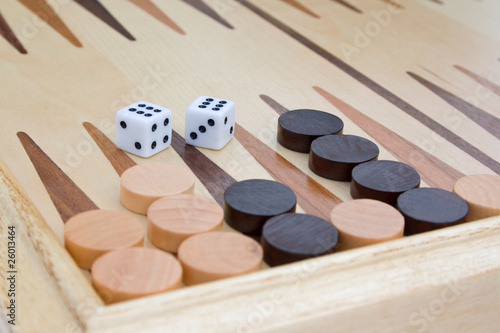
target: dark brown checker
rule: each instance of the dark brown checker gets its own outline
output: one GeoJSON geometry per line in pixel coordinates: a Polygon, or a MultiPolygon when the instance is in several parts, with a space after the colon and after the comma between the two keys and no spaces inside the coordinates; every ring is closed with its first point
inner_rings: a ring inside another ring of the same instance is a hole
{"type": "Polygon", "coordinates": [[[294,262],[305,259],[315,257],[334,252],[338,241],[338,231],[330,222],[315,216],[306,214],[290,213],[286,213],[269,219],[264,226],[261,241],[264,251],[264,261],[271,266],[276,266],[294,262]]]}
{"type": "Polygon", "coordinates": [[[465,218],[468,212],[468,207],[467,202],[454,193],[440,189],[434,188],[417,188],[408,191],[400,195],[397,200],[397,207],[403,215],[405,219],[405,235],[411,235],[459,224],[465,222],[465,218]]]}
{"type": "Polygon", "coordinates": [[[350,181],[353,168],[360,164],[377,159],[379,154],[379,149],[377,145],[368,139],[353,135],[329,135],[320,137],[312,142],[309,157],[309,168],[315,173],[326,178],[339,181],[350,181]]]}
{"type": "Polygon", "coordinates": [[[382,201],[392,205],[396,205],[396,201],[399,195],[406,191],[420,186],[420,177],[417,171],[407,164],[399,162],[386,160],[381,160],[377,161],[373,161],[358,165],[352,170],[352,178],[350,191],[351,195],[354,199],[363,198],[373,199],[382,201]]]}
{"type": "Polygon", "coordinates": [[[224,214],[226,222],[235,229],[246,234],[257,236],[261,234],[264,223],[270,218],[280,214],[294,212],[296,207],[296,197],[293,191],[286,186],[280,183],[268,180],[258,179],[251,179],[238,182],[227,188],[224,195],[224,214]]]}
{"type": "Polygon", "coordinates": [[[344,124],[342,120],[335,115],[322,111],[307,109],[292,110],[281,115],[278,120],[278,126],[277,139],[280,144],[284,147],[294,151],[305,153],[309,152],[311,143],[317,138],[321,136],[333,134],[341,134],[343,130],[344,124]]]}

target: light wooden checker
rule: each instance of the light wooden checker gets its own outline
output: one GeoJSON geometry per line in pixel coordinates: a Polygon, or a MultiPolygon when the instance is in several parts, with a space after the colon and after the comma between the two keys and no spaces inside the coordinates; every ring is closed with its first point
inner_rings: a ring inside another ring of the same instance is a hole
{"type": "Polygon", "coordinates": [[[98,292],[106,304],[123,301],[176,289],[181,287],[182,268],[176,258],[172,255],[156,249],[138,248],[130,248],[128,249],[122,249],[107,253],[96,260],[93,264],[91,270],[92,282],[98,292]]]}
{"type": "Polygon", "coordinates": [[[369,199],[357,199],[342,203],[333,209],[330,216],[330,220],[339,232],[339,238],[338,251],[346,250],[395,239],[403,237],[405,223],[403,215],[390,205],[380,201],[369,199]]]}
{"type": "Polygon", "coordinates": [[[261,268],[263,253],[262,247],[253,239],[249,237],[238,233],[226,232],[211,232],[195,235],[185,240],[180,246],[178,252],[178,256],[183,268],[183,282],[189,286],[244,274],[257,271],[261,268]]]}
{"type": "Polygon", "coordinates": [[[94,261],[100,256],[108,252],[124,248],[142,246],[144,242],[145,233],[142,224],[132,215],[124,212],[105,210],[91,210],[73,216],[65,225],[64,240],[65,246],[76,262],[81,268],[89,269],[94,261]]]}
{"type": "Polygon", "coordinates": [[[148,223],[148,236],[152,243],[159,248],[169,252],[177,253],[179,247],[183,241],[192,236],[200,233],[221,230],[224,216],[222,208],[215,202],[205,197],[186,194],[161,198],[154,202],[149,208],[147,213],[148,223]]]}
{"type": "Polygon", "coordinates": [[[135,166],[128,169],[123,173],[120,179],[120,201],[126,208],[133,212],[141,214],[146,214],[150,205],[155,201],[163,197],[187,193],[193,193],[195,178],[192,172],[184,166],[174,164],[160,163],[147,163],[135,166]]]}
{"type": "MultiPolygon", "coordinates": [[[[500,173],[498,138],[500,69],[498,3],[493,1],[432,0],[374,1],[247,0],[211,2],[206,0],[146,1],[95,0],[59,1],[21,0],[0,5],[0,62],[5,70],[4,89],[0,89],[0,109],[2,121],[0,212],[2,230],[12,223],[18,227],[18,324],[15,328],[21,331],[53,332],[66,331],[110,332],[145,331],[157,329],[232,332],[239,330],[316,331],[337,327],[343,331],[357,329],[370,332],[497,330],[500,318],[489,310],[500,307],[496,284],[500,267],[498,217],[344,253],[197,287],[197,293],[187,289],[105,307],[62,246],[65,215],[94,206],[121,211],[117,173],[111,165],[118,164],[124,169],[144,160],[132,156],[131,164],[113,154],[108,161],[81,124],[88,121],[114,140],[114,112],[142,98],[172,109],[175,133],[184,133],[183,110],[198,94],[229,97],[237,103],[236,137],[221,152],[184,148],[181,138],[153,161],[185,164],[197,174],[196,193],[220,201],[222,189],[237,180],[252,178],[274,179],[291,185],[298,195],[298,210],[326,217],[335,205],[350,198],[348,185],[326,180],[307,172],[307,159],[278,145],[276,141],[277,117],[286,109],[311,108],[331,112],[344,120],[344,132],[373,140],[381,148],[380,159],[392,159],[411,164],[419,171],[424,185],[451,190],[455,181],[465,175],[500,173]],[[81,191],[63,191],[68,187],[39,156],[44,151],[81,191]],[[457,291],[443,312],[431,312],[442,292],[457,291]],[[69,198],[81,198],[82,192],[90,198],[85,205],[67,205],[69,198]],[[262,306],[275,304],[272,314],[260,317],[262,306]],[[430,309],[431,321],[420,315],[419,309],[430,309]],[[31,145],[19,131],[28,134],[39,147],[31,145]],[[215,321],[223,313],[233,321],[215,321]],[[369,324],[359,327],[361,316],[369,324]]],[[[145,226],[147,217],[138,216],[145,226]]],[[[2,249],[0,260],[7,260],[2,249]]]]}
{"type": "Polygon", "coordinates": [[[473,221],[493,216],[500,215],[500,176],[494,175],[471,175],[460,179],[456,182],[453,191],[465,200],[469,206],[469,211],[466,217],[466,221],[473,221]]]}

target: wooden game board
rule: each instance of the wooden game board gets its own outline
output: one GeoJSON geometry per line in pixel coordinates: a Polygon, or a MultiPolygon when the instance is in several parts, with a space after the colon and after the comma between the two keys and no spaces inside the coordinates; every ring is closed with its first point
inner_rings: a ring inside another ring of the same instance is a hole
{"type": "Polygon", "coordinates": [[[422,185],[450,189],[455,179],[468,174],[500,174],[500,4],[495,0],[180,0],[170,1],[150,0],[13,0],[0,3],[0,61],[3,75],[0,85],[0,158],[0,266],[2,309],[8,306],[7,239],[9,225],[16,228],[16,324],[12,326],[2,310],[0,332],[136,332],[157,331],[236,332],[271,331],[294,332],[500,332],[500,218],[497,217],[271,269],[240,277],[106,306],[90,286],[87,272],[78,269],[62,245],[63,222],[77,212],[97,207],[124,211],[119,202],[119,175],[129,166],[147,160],[118,153],[108,142],[114,140],[114,116],[117,110],[140,99],[149,101],[172,109],[176,135],[172,147],[146,161],[165,161],[186,165],[197,174],[196,191],[219,202],[226,186],[236,180],[252,178],[276,179],[296,190],[300,211],[324,217],[338,202],[350,199],[349,184],[327,180],[313,174],[307,167],[307,155],[289,151],[276,143],[277,117],[287,109],[312,108],[334,113],[345,121],[344,133],[363,136],[376,142],[381,150],[380,159],[394,159],[413,165],[423,177],[422,185]],[[237,110],[236,136],[221,152],[183,146],[184,108],[199,95],[212,95],[235,101],[237,110]]]}

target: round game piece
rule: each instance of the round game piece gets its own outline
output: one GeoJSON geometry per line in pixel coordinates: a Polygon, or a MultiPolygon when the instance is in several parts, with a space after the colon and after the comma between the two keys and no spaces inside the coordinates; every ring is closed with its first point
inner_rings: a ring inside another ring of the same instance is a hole
{"type": "Polygon", "coordinates": [[[196,234],[206,232],[218,230],[222,227],[223,217],[223,210],[216,202],[204,197],[188,194],[183,194],[162,198],[156,201],[149,207],[147,215],[148,219],[148,234],[149,238],[154,245],[166,251],[176,253],[180,244],[187,238],[196,234]]]}
{"type": "Polygon", "coordinates": [[[122,301],[176,289],[182,286],[182,267],[176,258],[172,255],[157,249],[143,248],[131,248],[110,252],[98,258],[91,267],[91,274],[92,282],[96,289],[103,299],[106,304],[122,301]]]}
{"type": "Polygon", "coordinates": [[[294,212],[296,207],[296,197],[293,191],[286,186],[280,183],[268,180],[258,179],[251,179],[238,182],[233,184],[227,188],[224,194],[224,213],[226,222],[235,229],[243,233],[257,236],[261,234],[264,223],[273,216],[289,212],[294,212]]]}
{"type": "Polygon", "coordinates": [[[358,165],[372,160],[376,160],[379,154],[379,149],[377,145],[368,139],[353,135],[330,135],[316,138],[312,143],[309,158],[309,167],[312,171],[320,176],[330,179],[340,181],[350,181],[353,168],[358,165]]]}
{"type": "Polygon", "coordinates": [[[119,249],[133,247],[142,246],[144,239],[144,229],[141,223],[129,214],[123,212],[107,210],[92,210],[77,214],[68,220],[64,227],[64,232],[65,246],[79,267],[89,270],[93,262],[100,256],[107,252],[119,249]]]}
{"type": "Polygon", "coordinates": [[[248,273],[256,271],[261,268],[263,253],[261,246],[253,239],[238,233],[230,232],[210,232],[196,235],[189,238],[180,245],[178,253],[178,257],[183,267],[184,273],[183,280],[186,285],[193,285],[248,273]]]}
{"type": "Polygon", "coordinates": [[[334,252],[338,239],[338,231],[330,222],[315,216],[305,214],[291,213],[287,213],[269,219],[264,226],[261,241],[264,251],[264,261],[271,266],[281,265],[327,254],[334,252]]]}
{"type": "Polygon", "coordinates": [[[405,223],[403,215],[394,207],[386,203],[377,200],[369,199],[356,199],[339,204],[333,209],[330,216],[330,220],[337,229],[339,233],[339,239],[338,250],[341,251],[378,243],[403,237],[405,223]]]}
{"type": "Polygon", "coordinates": [[[468,212],[468,206],[465,200],[464,200],[457,195],[451,192],[436,188],[417,188],[408,191],[400,195],[397,200],[397,207],[403,215],[405,219],[405,235],[411,235],[442,228],[458,224],[465,222],[465,217],[468,212]]]}
{"type": "Polygon", "coordinates": [[[306,109],[298,109],[285,112],[279,117],[278,122],[277,141],[284,147],[294,151],[305,153],[309,153],[311,143],[317,138],[321,136],[333,134],[341,134],[343,130],[344,124],[340,118],[332,114],[321,111],[306,109]]]}
{"type": "Polygon", "coordinates": [[[464,199],[469,204],[469,212],[466,217],[466,221],[473,221],[493,216],[500,215],[500,176],[496,175],[481,174],[477,175],[465,176],[456,181],[456,182],[452,191],[464,199]]]}
{"type": "Polygon", "coordinates": [[[186,193],[192,193],[194,189],[195,176],[188,168],[180,165],[165,163],[154,162],[134,166],[126,170],[122,175],[120,181],[120,198],[123,206],[133,212],[145,215],[149,206],[155,201],[163,197],[186,193]]]}
{"type": "Polygon", "coordinates": [[[397,198],[400,194],[406,191],[420,186],[420,176],[416,170],[407,164],[395,161],[383,160],[378,160],[361,164],[355,167],[352,172],[352,178],[350,190],[351,195],[354,199],[363,198],[375,199],[389,204],[395,206],[397,198]]]}

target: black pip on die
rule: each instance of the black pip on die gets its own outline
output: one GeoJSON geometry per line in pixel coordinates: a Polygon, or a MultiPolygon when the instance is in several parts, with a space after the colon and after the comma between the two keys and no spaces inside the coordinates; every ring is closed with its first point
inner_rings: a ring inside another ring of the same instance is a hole
{"type": "Polygon", "coordinates": [[[171,111],[163,107],[145,101],[141,101],[130,105],[118,111],[116,115],[116,141],[118,148],[142,157],[149,157],[161,151],[169,146],[171,142],[172,132],[172,115],[171,111]]]}
{"type": "Polygon", "coordinates": [[[214,97],[204,96],[200,96],[193,101],[186,109],[185,122],[185,139],[188,144],[201,147],[219,150],[225,146],[234,135],[235,123],[235,104],[231,101],[214,97]]]}

